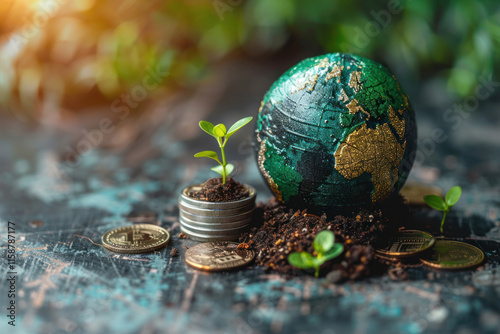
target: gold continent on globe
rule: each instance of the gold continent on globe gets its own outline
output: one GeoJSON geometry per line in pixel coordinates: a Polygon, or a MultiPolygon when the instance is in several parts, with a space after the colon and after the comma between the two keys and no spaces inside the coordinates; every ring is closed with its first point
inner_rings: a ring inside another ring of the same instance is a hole
{"type": "Polygon", "coordinates": [[[257,117],[256,140],[256,153],[260,171],[277,199],[287,204],[321,210],[330,208],[362,205],[381,202],[394,192],[398,192],[403,185],[412,166],[416,151],[416,130],[415,115],[407,96],[392,73],[385,67],[371,60],[351,54],[336,53],[306,59],[288,70],[273,84],[264,97],[257,117]]]}

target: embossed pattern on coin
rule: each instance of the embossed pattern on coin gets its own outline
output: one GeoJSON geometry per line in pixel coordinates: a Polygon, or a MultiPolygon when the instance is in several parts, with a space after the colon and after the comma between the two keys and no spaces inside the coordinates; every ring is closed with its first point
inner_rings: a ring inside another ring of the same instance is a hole
{"type": "Polygon", "coordinates": [[[480,264],[484,259],[484,253],[476,247],[466,243],[462,242],[447,240],[439,240],[420,260],[426,265],[438,269],[457,270],[471,268],[480,264]]]}
{"type": "Polygon", "coordinates": [[[149,252],[164,246],[169,242],[170,236],[168,231],[158,226],[149,224],[136,224],[117,228],[106,232],[102,237],[103,246],[112,251],[122,253],[140,253],[149,252]]]}
{"type": "Polygon", "coordinates": [[[436,195],[441,197],[445,196],[443,192],[439,187],[432,185],[415,182],[407,182],[400,191],[400,195],[404,196],[408,201],[409,205],[425,206],[426,204],[423,198],[427,195],[436,195]]]}
{"type": "Polygon", "coordinates": [[[207,271],[219,271],[230,270],[244,266],[250,263],[253,259],[255,255],[254,251],[250,249],[238,249],[238,243],[223,241],[216,242],[212,242],[199,244],[188,249],[185,254],[185,259],[186,263],[195,268],[207,271]]]}
{"type": "Polygon", "coordinates": [[[375,245],[377,252],[386,256],[387,257],[393,257],[397,258],[413,256],[428,249],[434,245],[435,241],[434,237],[430,234],[426,232],[415,230],[404,230],[396,233],[388,240],[382,241],[375,245]]]}

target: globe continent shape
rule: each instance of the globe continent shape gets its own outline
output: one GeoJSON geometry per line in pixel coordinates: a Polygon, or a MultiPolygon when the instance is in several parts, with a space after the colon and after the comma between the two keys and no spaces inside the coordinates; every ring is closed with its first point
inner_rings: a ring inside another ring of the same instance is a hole
{"type": "Polygon", "coordinates": [[[377,62],[351,54],[334,53],[305,59],[287,71],[273,84],[264,97],[258,114],[255,140],[258,165],[261,172],[277,199],[289,205],[310,208],[333,208],[358,206],[382,202],[392,193],[400,190],[404,183],[412,166],[416,150],[416,130],[415,115],[407,96],[389,70],[377,62]]]}

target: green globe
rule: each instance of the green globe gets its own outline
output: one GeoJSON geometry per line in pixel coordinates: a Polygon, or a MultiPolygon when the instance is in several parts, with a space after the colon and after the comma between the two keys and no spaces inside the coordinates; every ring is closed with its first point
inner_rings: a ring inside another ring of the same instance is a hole
{"type": "Polygon", "coordinates": [[[309,208],[313,211],[317,209],[359,206],[383,201],[393,192],[400,191],[412,166],[416,149],[416,129],[415,116],[408,99],[395,77],[381,64],[356,55],[336,53],[305,59],[284,73],[271,87],[262,101],[257,120],[256,139],[256,150],[259,169],[277,199],[287,204],[309,208]]]}

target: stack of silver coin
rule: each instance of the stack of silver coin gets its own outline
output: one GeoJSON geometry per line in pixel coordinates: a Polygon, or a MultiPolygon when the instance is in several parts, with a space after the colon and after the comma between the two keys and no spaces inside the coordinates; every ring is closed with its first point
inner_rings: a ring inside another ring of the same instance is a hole
{"type": "Polygon", "coordinates": [[[248,228],[252,221],[253,213],[255,206],[255,202],[256,192],[254,188],[248,185],[244,185],[249,191],[249,196],[245,199],[229,202],[209,202],[190,198],[187,194],[196,190],[201,185],[195,185],[184,188],[179,198],[180,223],[182,232],[190,236],[191,239],[204,242],[217,241],[230,241],[237,240],[240,235],[248,228]]]}

